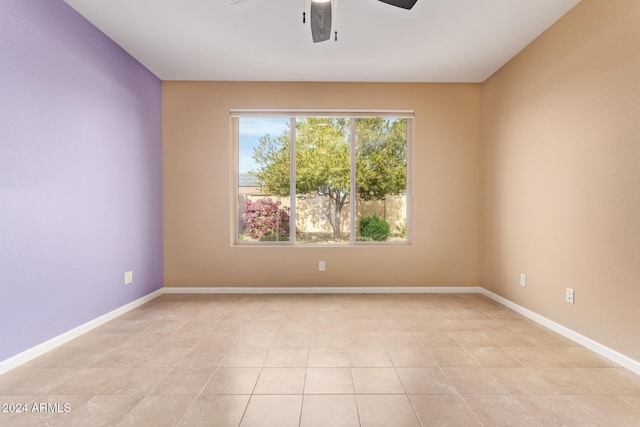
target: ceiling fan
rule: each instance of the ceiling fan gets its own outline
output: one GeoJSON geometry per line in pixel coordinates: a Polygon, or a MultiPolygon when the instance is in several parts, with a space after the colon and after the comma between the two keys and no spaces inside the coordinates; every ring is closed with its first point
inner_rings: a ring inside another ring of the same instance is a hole
{"type": "MultiPolygon", "coordinates": [[[[332,12],[332,2],[337,0],[311,0],[310,9],[310,23],[313,42],[316,43],[329,40],[331,36],[332,12]]],[[[378,0],[384,3],[397,7],[409,10],[414,6],[417,0],[378,0]]],[[[230,4],[238,4],[247,0],[226,0],[230,4]]],[[[303,23],[306,23],[306,12],[303,12],[303,23]]],[[[334,34],[335,39],[337,42],[337,30],[334,34]]]]}

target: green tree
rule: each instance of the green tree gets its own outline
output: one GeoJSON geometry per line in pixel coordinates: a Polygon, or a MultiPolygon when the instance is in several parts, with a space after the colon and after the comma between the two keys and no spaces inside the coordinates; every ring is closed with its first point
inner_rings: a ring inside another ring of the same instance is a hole
{"type": "Polygon", "coordinates": [[[365,200],[383,200],[388,195],[396,195],[406,191],[407,181],[406,172],[407,160],[406,119],[363,118],[356,121],[356,192],[359,197],[365,200]]]}
{"type": "MultiPolygon", "coordinates": [[[[296,192],[299,197],[312,196],[327,196],[330,202],[325,215],[332,228],[334,240],[339,240],[341,235],[341,219],[343,208],[349,203],[350,181],[350,155],[349,136],[350,120],[345,118],[304,118],[296,121],[296,192]]],[[[388,195],[406,191],[406,119],[365,118],[356,120],[356,194],[364,200],[382,200],[388,195]]],[[[266,135],[262,136],[252,156],[260,168],[250,172],[267,187],[269,193],[278,196],[290,196],[289,164],[290,160],[290,132],[286,131],[276,138],[266,135]]]]}

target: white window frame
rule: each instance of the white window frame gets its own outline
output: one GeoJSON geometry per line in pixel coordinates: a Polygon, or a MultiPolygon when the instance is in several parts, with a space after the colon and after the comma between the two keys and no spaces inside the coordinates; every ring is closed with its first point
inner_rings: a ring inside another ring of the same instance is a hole
{"type": "Polygon", "coordinates": [[[232,187],[233,212],[231,216],[233,221],[232,232],[232,246],[259,246],[332,247],[365,246],[404,246],[411,245],[412,239],[412,209],[413,201],[411,155],[412,151],[414,110],[361,110],[307,109],[294,110],[254,109],[230,109],[232,144],[232,187]],[[295,169],[296,159],[296,119],[305,117],[337,117],[350,119],[349,141],[350,147],[350,193],[349,198],[350,237],[348,243],[308,243],[300,244],[296,243],[296,182],[295,169]],[[290,208],[289,241],[273,241],[247,242],[238,240],[239,231],[238,220],[242,208],[239,203],[238,192],[239,134],[239,120],[243,117],[251,118],[268,117],[290,118],[290,208]],[[382,242],[360,241],[356,240],[356,189],[355,124],[357,118],[401,118],[407,120],[406,136],[407,144],[407,161],[406,172],[407,176],[406,201],[406,239],[402,241],[386,241],[382,242]]]}

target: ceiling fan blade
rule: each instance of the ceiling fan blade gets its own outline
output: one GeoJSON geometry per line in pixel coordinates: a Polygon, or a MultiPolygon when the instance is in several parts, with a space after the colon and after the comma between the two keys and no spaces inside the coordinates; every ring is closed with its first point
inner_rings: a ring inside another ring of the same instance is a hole
{"type": "Polygon", "coordinates": [[[310,23],[313,41],[315,43],[325,41],[329,39],[331,34],[331,24],[332,18],[331,1],[321,2],[311,1],[310,8],[310,23]]]}
{"type": "Polygon", "coordinates": [[[414,6],[417,1],[418,0],[380,0],[380,1],[388,4],[394,6],[402,8],[409,10],[414,6]]]}

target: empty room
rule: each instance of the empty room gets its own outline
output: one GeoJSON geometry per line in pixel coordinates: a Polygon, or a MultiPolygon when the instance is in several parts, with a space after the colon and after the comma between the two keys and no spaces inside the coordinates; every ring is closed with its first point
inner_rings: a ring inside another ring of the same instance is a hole
{"type": "Polygon", "coordinates": [[[1,0],[0,5],[0,426],[105,426],[640,426],[640,2],[633,0],[81,0],[1,0]]]}

